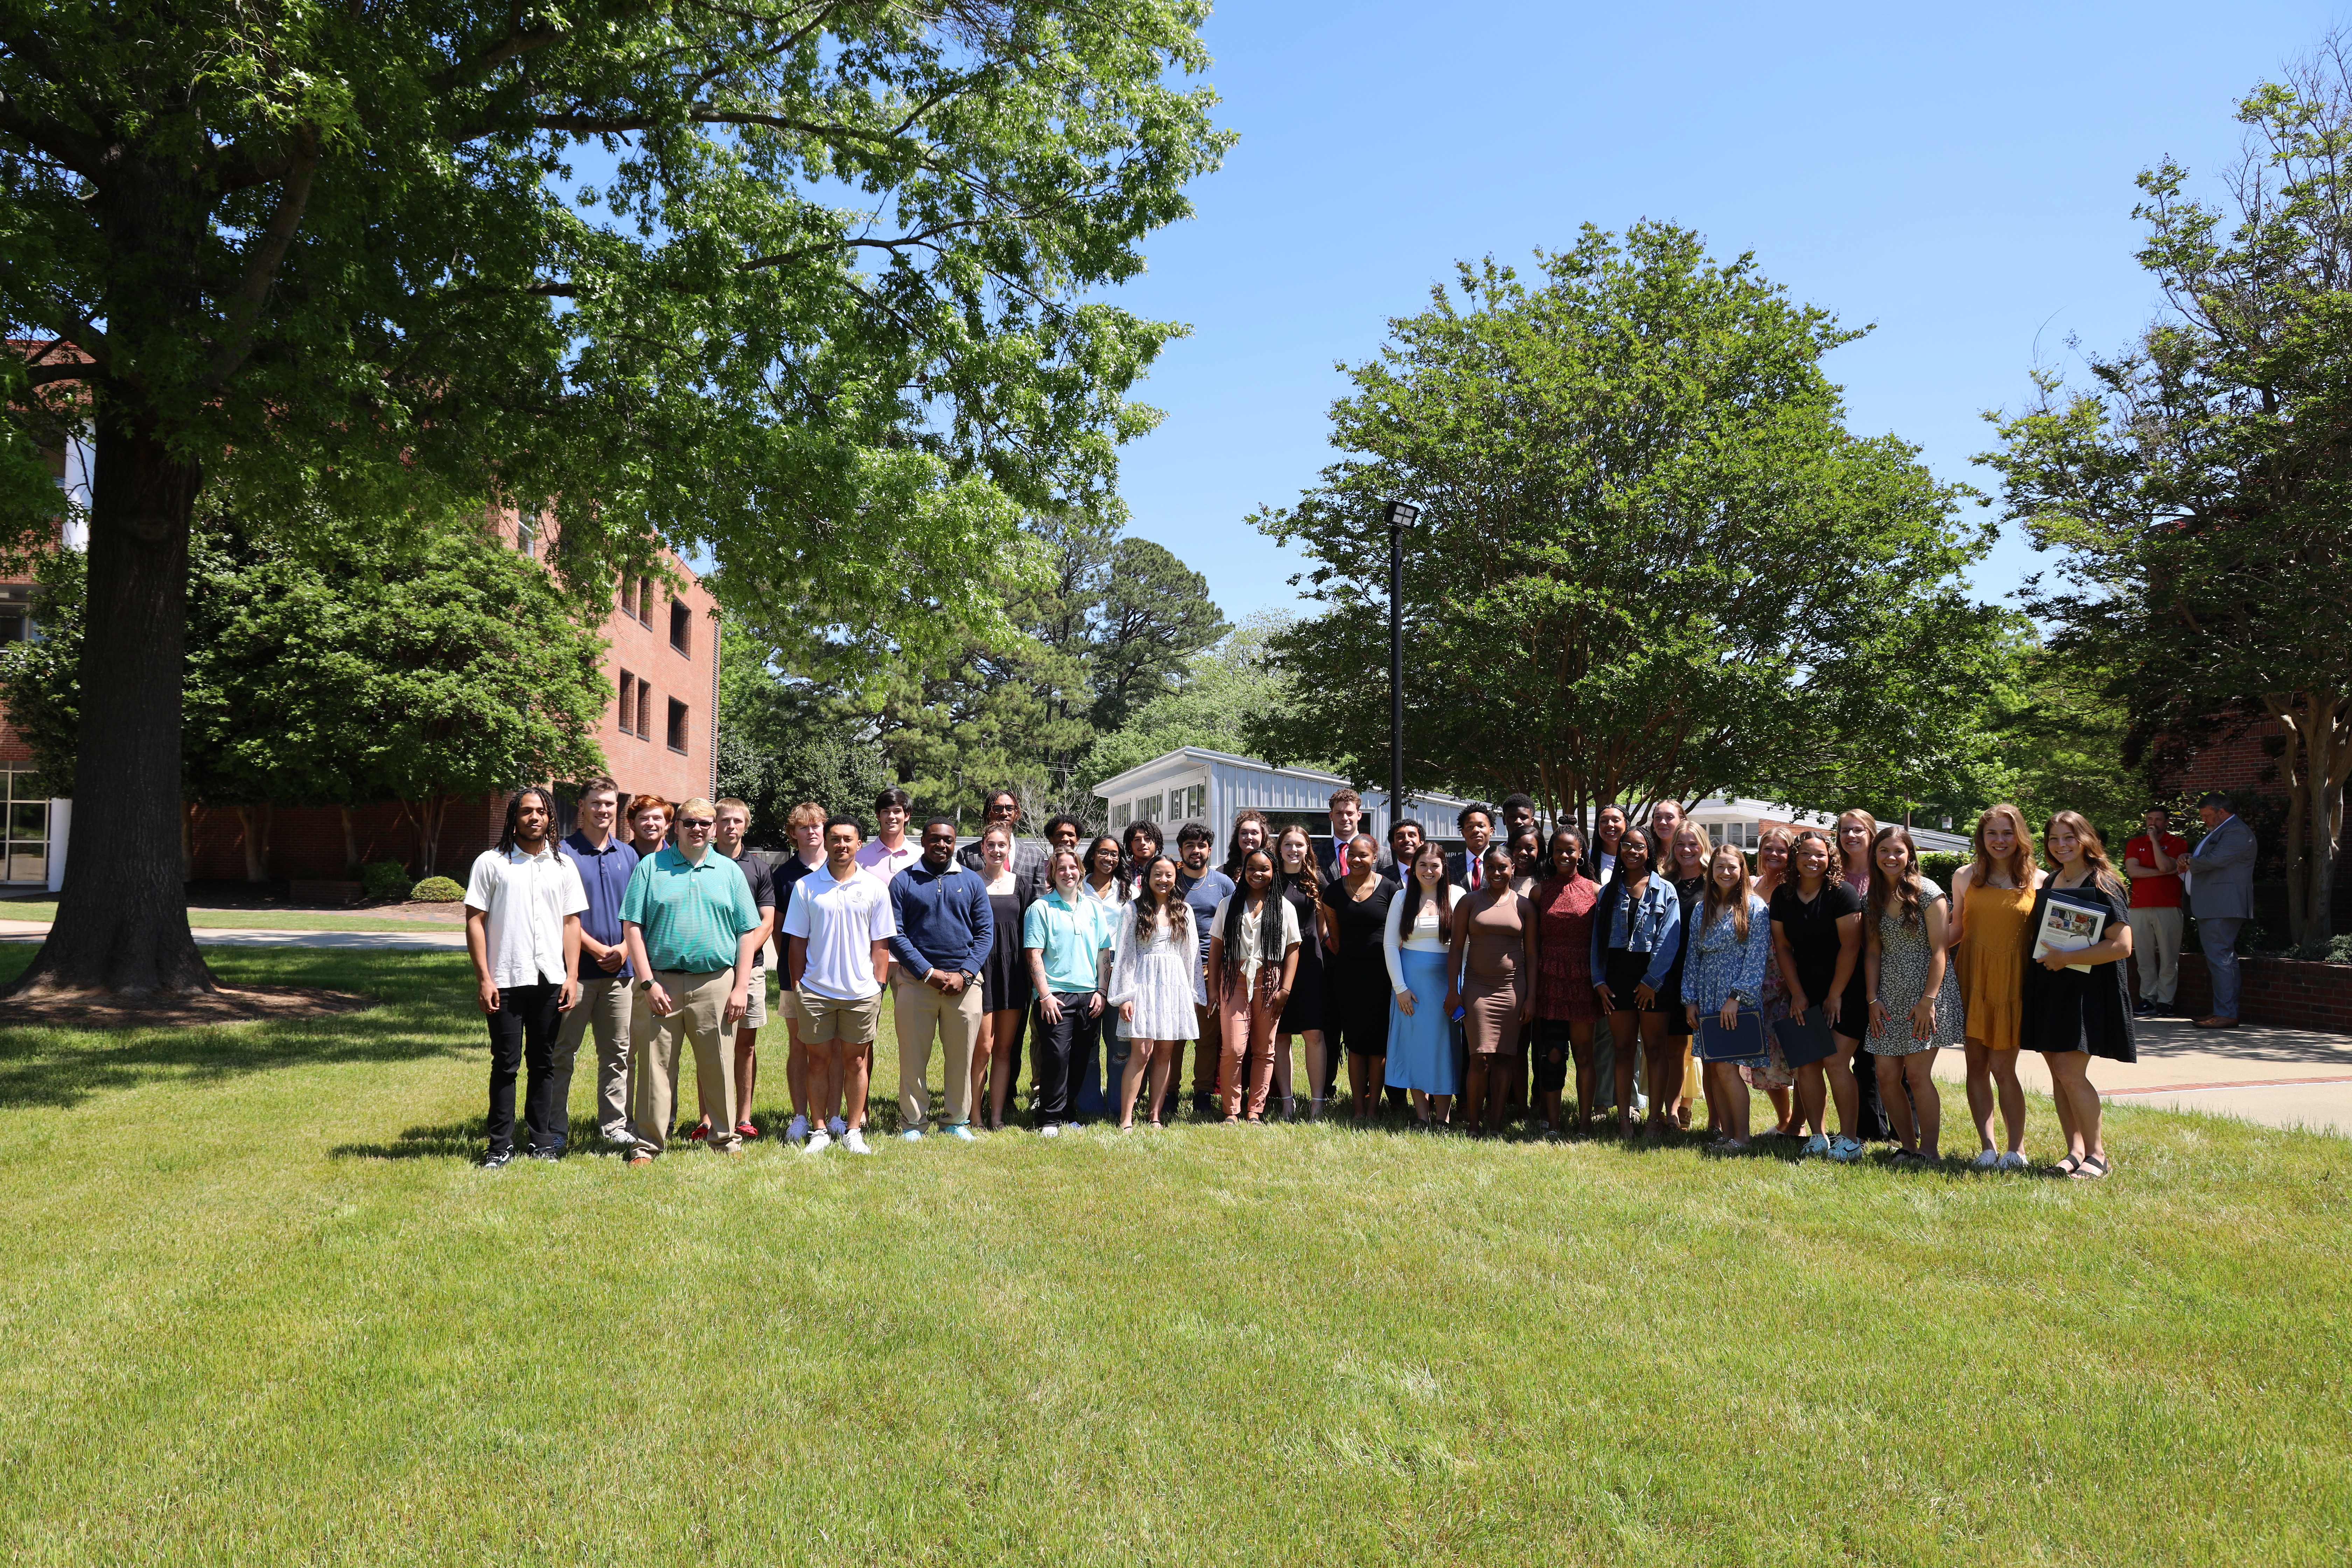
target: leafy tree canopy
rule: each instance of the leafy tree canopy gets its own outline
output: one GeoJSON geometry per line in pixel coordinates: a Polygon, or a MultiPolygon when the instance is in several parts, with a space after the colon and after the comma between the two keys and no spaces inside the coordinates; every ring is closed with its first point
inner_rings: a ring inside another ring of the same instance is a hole
{"type": "Polygon", "coordinates": [[[2002,446],[1984,458],[2001,471],[2008,510],[2042,545],[2063,552],[2056,582],[2037,584],[2032,605],[2053,624],[2053,645],[2112,672],[2103,695],[2126,708],[2141,738],[2195,730],[2244,704],[2275,719],[2285,739],[2279,770],[2290,786],[2286,851],[2292,931],[2307,954],[2326,951],[2345,785],[2352,774],[2352,637],[2346,637],[2346,583],[2352,578],[2352,232],[2343,215],[2352,207],[2352,52],[2336,37],[2283,81],[2263,86],[2239,106],[2248,140],[2223,207],[2189,198],[2187,170],[2168,161],[2141,174],[2142,264],[2164,289],[2167,307],[2129,351],[2089,359],[2090,384],[2074,389],[2043,376],[2035,405],[1998,423],[2002,446]]]}
{"type": "Polygon", "coordinates": [[[1275,661],[1297,679],[1297,706],[1246,724],[1253,749],[1278,761],[1335,751],[1341,772],[1386,774],[1387,542],[1380,509],[1388,497],[1423,503],[1404,539],[1407,785],[1490,795],[1522,789],[1559,813],[1731,789],[1805,800],[1916,793],[1905,739],[1958,722],[1998,643],[1999,615],[1963,598],[1958,574],[1986,539],[1955,517],[1965,491],[1936,482],[1899,440],[1851,435],[1822,358],[1859,334],[1759,277],[1750,258],[1714,262],[1695,233],[1643,223],[1620,239],[1588,226],[1570,251],[1539,255],[1536,283],[1493,261],[1465,267],[1423,314],[1395,320],[1380,359],[1347,371],[1356,390],[1334,405],[1332,443],[1345,454],[1297,504],[1258,515],[1259,527],[1312,557],[1305,584],[1326,611],[1274,638],[1275,661]]]}

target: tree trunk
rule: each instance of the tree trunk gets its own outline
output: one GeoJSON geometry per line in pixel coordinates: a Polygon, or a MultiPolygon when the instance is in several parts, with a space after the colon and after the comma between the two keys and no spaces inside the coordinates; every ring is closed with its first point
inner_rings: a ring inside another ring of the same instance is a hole
{"type": "Polygon", "coordinates": [[[200,807],[195,802],[183,802],[180,814],[181,874],[183,884],[194,880],[194,833],[200,807]]]}
{"type": "Polygon", "coordinates": [[[267,883],[269,879],[270,840],[274,819],[274,806],[268,803],[237,806],[242,829],[246,868],[246,880],[250,883],[267,883]]]}
{"type": "Polygon", "coordinates": [[[2305,786],[2308,813],[2304,856],[2305,885],[2294,890],[2302,902],[2298,948],[2305,958],[2324,959],[2332,942],[2332,895],[2340,846],[2344,796],[2347,775],[2352,773],[2352,700],[2342,693],[2313,691],[2305,700],[2307,726],[2302,738],[2305,786]]]}
{"type": "Polygon", "coordinates": [[[78,673],[85,700],[77,752],[68,862],[73,868],[47,939],[9,994],[96,988],[135,994],[215,990],[189,931],[180,860],[182,696],[190,522],[201,479],[199,464],[168,449],[153,431],[128,420],[117,397],[102,395],[96,401],[96,445],[89,539],[87,621],[78,673]]]}
{"type": "Polygon", "coordinates": [[[349,805],[338,806],[346,855],[346,874],[355,875],[361,863],[356,839],[352,812],[349,805]]]}

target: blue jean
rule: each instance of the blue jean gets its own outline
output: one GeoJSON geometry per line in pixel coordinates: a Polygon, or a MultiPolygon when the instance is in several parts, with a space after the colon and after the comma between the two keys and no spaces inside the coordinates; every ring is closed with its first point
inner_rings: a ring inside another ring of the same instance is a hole
{"type": "Polygon", "coordinates": [[[2197,921],[2198,934],[2210,976],[2212,1016],[2233,1019],[2238,1016],[2241,998],[2242,978],[2236,946],[2242,919],[2200,917],[2197,921]]]}

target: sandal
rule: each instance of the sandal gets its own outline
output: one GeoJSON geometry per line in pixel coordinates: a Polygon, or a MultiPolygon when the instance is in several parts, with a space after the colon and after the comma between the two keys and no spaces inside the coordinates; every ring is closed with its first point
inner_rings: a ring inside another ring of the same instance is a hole
{"type": "Polygon", "coordinates": [[[2086,1155],[2070,1174],[2070,1179],[2102,1179],[2109,1173],[2110,1166],[2104,1157],[2097,1155],[2086,1155]]]}
{"type": "Polygon", "coordinates": [[[2056,1175],[2070,1178],[2074,1175],[2077,1168],[2082,1163],[2082,1157],[2070,1153],[2056,1163],[2053,1169],[2056,1175]]]}

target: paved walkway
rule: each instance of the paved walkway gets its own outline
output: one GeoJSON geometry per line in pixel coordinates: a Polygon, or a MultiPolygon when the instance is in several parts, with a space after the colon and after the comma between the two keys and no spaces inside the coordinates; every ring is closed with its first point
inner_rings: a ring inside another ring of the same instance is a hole
{"type": "MultiPolygon", "coordinates": [[[[466,940],[462,926],[437,930],[421,925],[415,931],[302,931],[246,928],[195,928],[194,934],[199,945],[302,947],[372,951],[465,951],[466,940]]],[[[47,936],[48,922],[0,920],[0,941],[39,941],[47,936]]]]}
{"type": "MultiPolygon", "coordinates": [[[[2090,1077],[2109,1104],[2147,1105],[2185,1111],[2231,1116],[2271,1126],[2299,1126],[2352,1135],[2352,1036],[2249,1025],[2231,1030],[2201,1030],[2184,1018],[2140,1019],[2137,1026],[2137,1063],[2094,1061],[2090,1077]]],[[[2020,1078],[2030,1089],[2047,1093],[2050,1080],[2042,1057],[2027,1052],[2020,1062],[2020,1078]]],[[[1955,1082],[1965,1081],[1964,1063],[1960,1052],[1939,1052],[1936,1074],[1955,1082]]],[[[1954,1110],[1947,1101],[1947,1125],[1954,1110]]]]}

